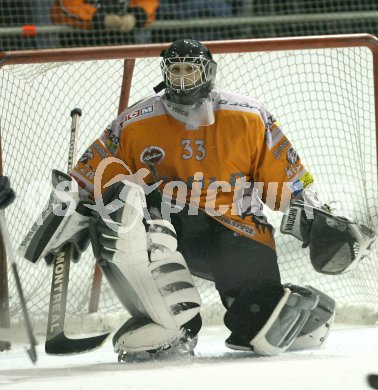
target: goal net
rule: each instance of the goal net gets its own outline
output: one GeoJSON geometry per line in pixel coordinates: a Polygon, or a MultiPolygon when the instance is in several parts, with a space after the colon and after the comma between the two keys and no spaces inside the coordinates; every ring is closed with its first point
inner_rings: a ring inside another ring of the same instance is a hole
{"type": "MultiPolygon", "coordinates": [[[[209,43],[218,64],[217,85],[257,98],[276,116],[307,167],[315,177],[322,200],[333,203],[336,209],[377,231],[378,219],[376,113],[377,69],[373,66],[377,62],[378,40],[368,35],[233,41],[209,43]]],[[[159,54],[164,45],[56,50],[5,53],[0,55],[0,121],[3,173],[9,176],[18,198],[6,211],[13,247],[18,246],[46,203],[51,190],[51,169],[66,171],[70,131],[70,111],[77,106],[83,111],[78,134],[78,158],[116,116],[118,111],[153,93],[152,88],[161,81],[159,54]]],[[[355,270],[339,276],[319,275],[312,269],[308,253],[294,237],[280,235],[279,228],[282,214],[265,209],[276,230],[276,240],[283,282],[310,284],[336,299],[338,320],[371,323],[378,321],[378,261],[376,248],[355,270]]],[[[77,264],[71,265],[67,311],[68,321],[77,321],[89,330],[92,318],[96,317],[104,327],[118,325],[118,317],[128,318],[106,280],[102,281],[97,313],[87,316],[95,261],[90,248],[77,264]]],[[[17,262],[28,308],[35,325],[47,320],[52,270],[43,260],[35,265],[17,256],[17,262]]],[[[223,310],[213,284],[196,278],[204,304],[203,315],[206,323],[221,322],[223,310]]],[[[0,297],[3,301],[9,299],[10,319],[17,322],[21,313],[13,277],[9,274],[9,296],[0,297]]]]}

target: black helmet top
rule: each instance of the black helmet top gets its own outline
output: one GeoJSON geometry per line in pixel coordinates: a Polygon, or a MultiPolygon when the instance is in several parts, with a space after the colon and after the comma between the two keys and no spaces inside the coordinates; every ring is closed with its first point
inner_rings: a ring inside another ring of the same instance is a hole
{"type": "Polygon", "coordinates": [[[163,58],[161,65],[166,91],[167,99],[175,103],[187,105],[193,105],[201,99],[207,97],[214,85],[217,65],[212,56],[210,50],[198,41],[191,39],[181,39],[174,42],[161,54],[163,58]]]}

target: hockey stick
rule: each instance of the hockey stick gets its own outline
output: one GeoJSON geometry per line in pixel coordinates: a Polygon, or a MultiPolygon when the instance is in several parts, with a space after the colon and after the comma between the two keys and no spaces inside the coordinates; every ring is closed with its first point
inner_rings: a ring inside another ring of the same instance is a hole
{"type": "MultiPolygon", "coordinates": [[[[73,339],[68,338],[64,333],[64,325],[67,299],[70,265],[72,249],[72,244],[67,244],[59,254],[55,257],[53,267],[53,273],[50,297],[47,331],[46,335],[45,350],[47,354],[70,354],[86,352],[94,349],[100,346],[106,339],[109,333],[93,337],[73,339]]],[[[76,144],[78,124],[81,113],[81,109],[75,108],[71,113],[72,120],[68,161],[68,171],[72,170],[74,160],[76,153],[76,144]]]]}
{"type": "Polygon", "coordinates": [[[9,259],[14,276],[21,306],[25,323],[26,332],[30,346],[26,350],[32,362],[35,363],[37,360],[37,355],[35,347],[37,343],[33,333],[33,329],[31,323],[27,309],[26,302],[24,296],[16,263],[14,257],[13,249],[11,243],[9,233],[6,222],[4,210],[0,210],[0,226],[1,234],[4,245],[6,249],[7,258],[9,259]]]}

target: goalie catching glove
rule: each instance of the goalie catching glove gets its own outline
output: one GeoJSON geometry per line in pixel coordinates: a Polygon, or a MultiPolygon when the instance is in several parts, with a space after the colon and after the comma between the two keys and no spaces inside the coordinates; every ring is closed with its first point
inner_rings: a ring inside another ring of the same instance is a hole
{"type": "Polygon", "coordinates": [[[33,263],[37,262],[37,260],[44,257],[47,264],[50,264],[56,254],[58,254],[67,243],[73,244],[73,261],[78,261],[82,252],[88,247],[89,241],[89,218],[91,211],[83,202],[79,201],[79,195],[76,181],[68,175],[57,170],[52,170],[52,183],[54,188],[50,196],[48,203],[41,216],[34,224],[20,245],[17,253],[33,263]]]}
{"type": "Polygon", "coordinates": [[[290,205],[288,212],[283,217],[280,230],[282,234],[289,234],[294,236],[303,242],[303,247],[309,246],[311,263],[317,272],[327,274],[340,274],[350,270],[355,267],[368,252],[375,238],[374,232],[366,227],[344,217],[334,215],[327,210],[306,205],[303,201],[297,200],[293,200],[290,205]]]}

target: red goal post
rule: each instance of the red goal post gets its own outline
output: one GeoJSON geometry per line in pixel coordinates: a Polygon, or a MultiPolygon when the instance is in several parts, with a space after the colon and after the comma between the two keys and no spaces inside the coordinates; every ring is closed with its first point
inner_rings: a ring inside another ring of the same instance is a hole
{"type": "MultiPolygon", "coordinates": [[[[371,34],[345,35],[206,42],[218,63],[217,85],[255,97],[264,103],[278,118],[308,167],[320,182],[320,194],[326,194],[325,201],[341,200],[341,207],[348,215],[377,230],[377,191],[378,39],[371,34]]],[[[16,203],[8,208],[6,212],[14,245],[18,245],[47,200],[51,168],[64,170],[68,141],[69,111],[78,105],[83,111],[78,147],[79,155],[93,141],[117,114],[149,93],[161,79],[158,57],[167,44],[143,45],[23,51],[0,53],[0,124],[2,153],[0,172],[9,175],[18,196],[16,203]]],[[[283,281],[287,282],[311,284],[335,297],[340,308],[346,305],[355,309],[366,303],[374,306],[378,304],[378,262],[376,248],[356,271],[336,277],[315,274],[309,263],[308,252],[302,250],[298,241],[277,234],[277,244],[283,281]]],[[[110,313],[121,309],[109,286],[104,282],[99,295],[101,281],[97,273],[93,278],[93,256],[88,252],[77,265],[73,263],[69,288],[68,314],[74,316],[89,312],[110,313]]],[[[29,264],[25,259],[17,258],[28,306],[35,321],[47,315],[51,276],[43,261],[36,265],[29,264]]],[[[20,312],[14,292],[14,281],[9,278],[9,291],[5,282],[0,285],[0,316],[6,320],[9,311],[11,319],[16,318],[20,312]]],[[[205,306],[210,308],[206,317],[219,319],[221,308],[211,283],[198,281],[205,306]]],[[[4,254],[0,260],[0,280],[6,280],[7,263],[4,254]]],[[[267,211],[273,224],[278,229],[281,215],[267,211]]]]}

